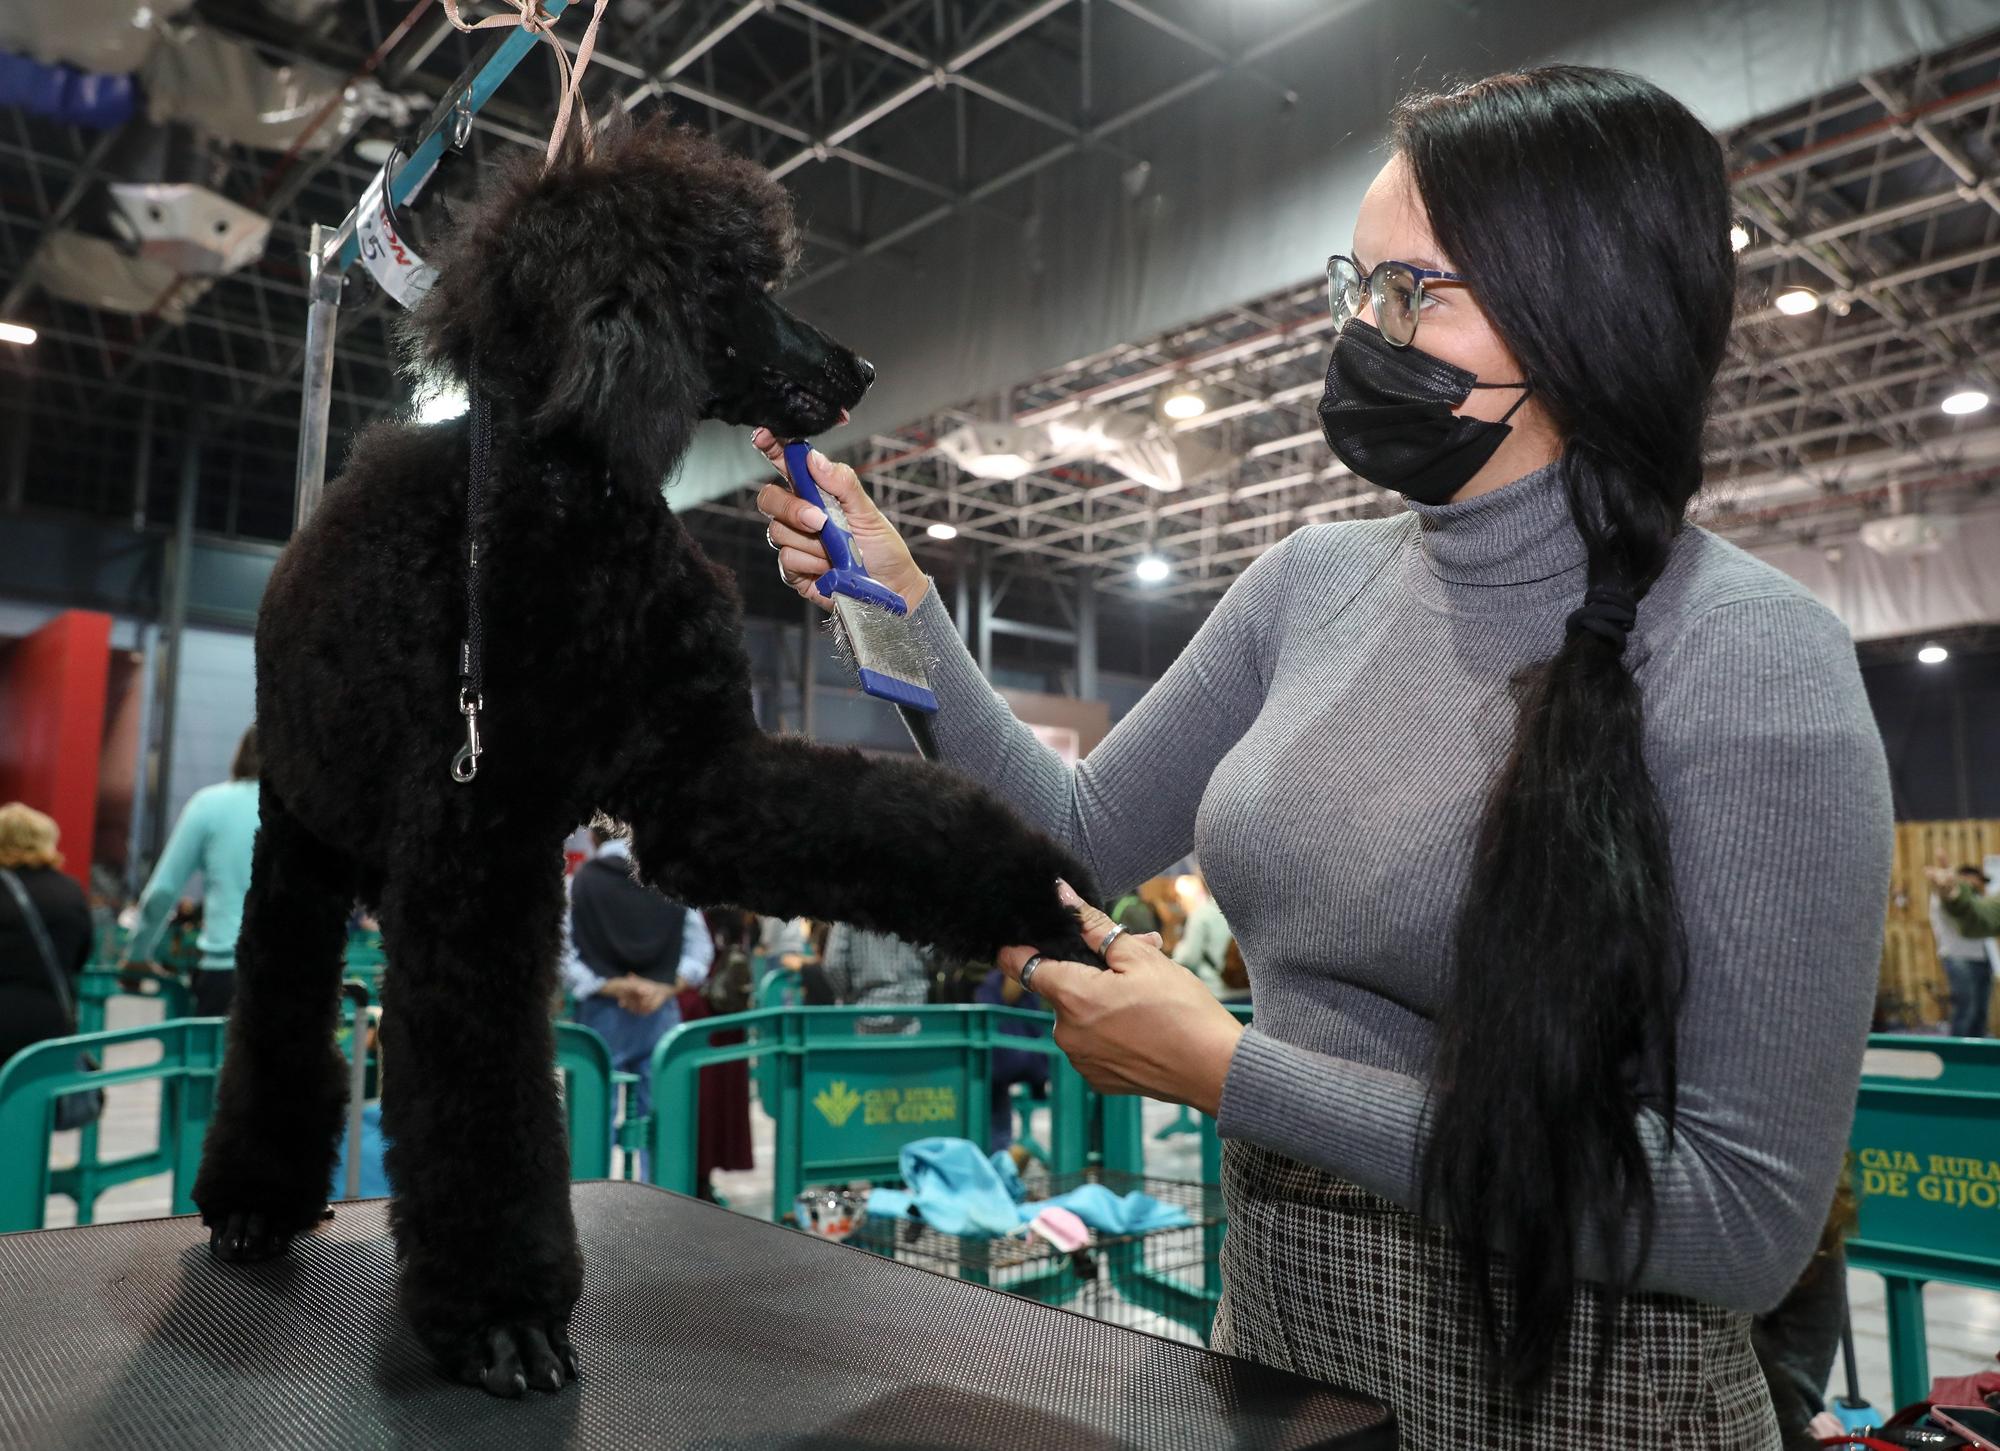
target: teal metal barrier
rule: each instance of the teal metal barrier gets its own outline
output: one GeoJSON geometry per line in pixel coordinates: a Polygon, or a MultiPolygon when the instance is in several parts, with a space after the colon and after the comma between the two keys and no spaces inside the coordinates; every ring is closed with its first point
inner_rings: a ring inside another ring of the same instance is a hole
{"type": "Polygon", "coordinates": [[[1850,1170],[1860,1209],[1858,1230],[1846,1249],[1850,1263],[1885,1277],[1894,1402],[1899,1407],[1927,1398],[1930,1384],[1922,1300],[1923,1284],[1938,1280],[2000,1291],[2000,1041],[1909,1035],[1871,1036],[1850,1141],[1850,1170]]]}
{"type": "Polygon", "coordinates": [[[163,1173],[172,1174],[172,1213],[193,1213],[191,1193],[203,1139],[213,1110],[215,1077],[223,1054],[223,1018],[182,1018],[158,1024],[45,1041],[24,1049],[0,1068],[0,1232],[42,1228],[49,1194],[64,1194],[76,1203],[78,1224],[91,1223],[98,1196],[117,1185],[163,1173]],[[80,1130],[79,1164],[67,1169],[49,1169],[54,1099],[62,1094],[157,1079],[161,1083],[157,1142],[151,1151],[108,1162],[98,1159],[98,1123],[80,1130]],[[159,1058],[142,1064],[91,1069],[80,1066],[80,1055],[87,1053],[101,1064],[106,1054],[125,1045],[158,1042],[159,1058]]]}
{"type": "Polygon", "coordinates": [[[114,997],[127,996],[160,1003],[162,1020],[190,1017],[192,1010],[192,992],[182,979],[153,973],[135,972],[123,975],[114,970],[93,967],[80,974],[77,981],[77,1020],[79,1033],[96,1033],[106,1028],[108,1002],[114,997]]]}
{"type": "Polygon", "coordinates": [[[1084,1168],[1089,1148],[1083,1128],[1085,1084],[1049,1036],[1031,1038],[998,1032],[999,1023],[1011,1019],[1053,1025],[1051,1014],[985,1005],[898,1005],[893,1016],[916,1024],[908,1033],[863,1033],[858,1022],[885,1016],[880,1006],[766,1008],[684,1024],[661,1040],[652,1058],[651,1180],[665,1188],[692,1195],[696,1189],[701,1067],[757,1056],[769,1086],[763,1107],[776,1120],[772,1212],[782,1217],[807,1182],[900,1181],[899,1156],[903,1144],[925,1137],[950,1136],[986,1143],[990,1118],[991,1054],[994,1047],[1042,1052],[1051,1059],[1049,1163],[1053,1173],[1084,1168]],[[717,1045],[714,1035],[748,1028],[750,1042],[717,1045]]]}
{"type": "MultiPolygon", "coordinates": [[[[1145,1263],[1143,1242],[1115,1246],[1110,1250],[1111,1269],[1123,1295],[1206,1337],[1221,1295],[1220,1254],[1227,1224],[1220,1219],[1204,1226],[1200,1277],[1195,1280],[1156,1270],[1145,1263]]],[[[1101,1099],[1102,1165],[1109,1172],[1138,1176],[1145,1175],[1147,1138],[1143,1122],[1144,1099],[1109,1095],[1101,1099]]],[[[1199,1135],[1201,1182],[1209,1186],[1221,1185],[1221,1141],[1213,1118],[1185,1109],[1167,1129],[1152,1136],[1159,1140],[1190,1131],[1182,1122],[1192,1117],[1192,1131],[1199,1135]]],[[[1249,1004],[1227,1004],[1234,1017],[1247,1026],[1253,1017],[1249,1004]]]]}
{"type": "MultiPolygon", "coordinates": [[[[803,980],[799,972],[780,967],[767,970],[757,978],[752,1000],[752,1009],[774,1009],[803,1005],[803,980]]],[[[757,1100],[774,1118],[779,1089],[776,1059],[760,1055],[753,1059],[750,1072],[757,1100]]],[[[754,1042],[759,1034],[754,1027],[749,1036],[754,1042]]]]}
{"type": "MultiPolygon", "coordinates": [[[[0,1067],[0,1232],[42,1228],[49,1195],[62,1194],[76,1202],[78,1223],[91,1223],[98,1196],[120,1184],[161,1174],[172,1175],[171,1213],[194,1213],[191,1192],[214,1102],[215,1080],[224,1050],[224,1018],[180,1018],[156,1024],[50,1040],[29,1046],[0,1067]],[[161,1086],[156,1142],[150,1150],[108,1162],[99,1157],[100,1120],[79,1130],[79,1162],[71,1168],[49,1168],[54,1099],[68,1093],[157,1079],[161,1086]],[[159,1044],[158,1058],[127,1066],[87,1069],[79,1065],[84,1054],[101,1064],[127,1044],[159,1044]]],[[[610,1177],[612,1072],[609,1049],[595,1031],[573,1024],[556,1025],[556,1068],[564,1075],[572,1176],[583,1180],[610,1177]]]]}
{"type": "Polygon", "coordinates": [[[612,1137],[613,1070],[610,1050],[601,1035],[586,1026],[569,1022],[556,1023],[556,1065],[563,1076],[572,1179],[600,1179],[610,1177],[612,1137]]]}

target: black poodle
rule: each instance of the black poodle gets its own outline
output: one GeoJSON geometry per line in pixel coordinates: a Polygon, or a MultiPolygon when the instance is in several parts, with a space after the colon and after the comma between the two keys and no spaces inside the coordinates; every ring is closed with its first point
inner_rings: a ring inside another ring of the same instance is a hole
{"type": "Polygon", "coordinates": [[[795,250],[788,198],[760,169],[693,132],[654,122],[600,134],[593,155],[572,151],[547,172],[525,155],[482,192],[437,256],[438,280],[411,323],[426,364],[491,399],[490,471],[476,528],[484,673],[478,772],[464,783],[452,771],[468,731],[460,707],[471,424],[381,425],[367,434],[272,574],[257,627],[257,713],[263,746],[262,813],[216,1111],[193,1195],[222,1260],[272,1256],[323,1216],[346,1082],[333,1046],[345,918],[357,898],[377,906],[390,956],[384,1021],[385,1116],[404,1309],[446,1372],[503,1395],[560,1388],[575,1366],[565,1327],[581,1284],[551,1033],[567,832],[599,810],[631,824],[640,875],[680,901],[855,922],[976,958],[1021,941],[1090,961],[1053,888],[1058,875],[1087,890],[1082,866],[965,779],[920,760],[884,760],[759,731],[733,580],[697,549],[661,494],[704,416],[800,437],[829,427],[864,395],[873,369],[771,300],[795,250]]]}

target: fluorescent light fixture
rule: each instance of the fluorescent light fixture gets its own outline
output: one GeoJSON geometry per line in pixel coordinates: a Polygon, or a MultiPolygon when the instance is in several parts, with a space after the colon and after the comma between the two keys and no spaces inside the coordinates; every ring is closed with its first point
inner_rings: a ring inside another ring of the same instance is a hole
{"type": "Polygon", "coordinates": [[[931,539],[942,541],[948,541],[956,538],[959,532],[955,525],[940,522],[928,524],[926,532],[931,539]]]}
{"type": "Polygon", "coordinates": [[[1790,316],[1801,316],[1818,308],[1821,300],[1817,292],[1809,287],[1795,285],[1783,289],[1774,297],[1774,305],[1780,312],[1790,316]]]}
{"type": "Polygon", "coordinates": [[[1941,400],[1940,407],[1944,413],[1955,416],[1966,415],[1981,411],[1989,405],[1990,399],[1988,394],[1981,389],[1967,387],[1954,392],[1941,400]]]}
{"type": "Polygon", "coordinates": [[[1744,224],[1738,222],[1731,225],[1729,233],[1730,244],[1733,252],[1740,253],[1749,246],[1751,239],[1749,231],[1744,224]]]}
{"type": "Polygon", "coordinates": [[[1207,399],[1190,383],[1183,381],[1170,385],[1160,401],[1160,414],[1171,421],[1185,421],[1199,417],[1207,411],[1207,399]]]}
{"type": "Polygon", "coordinates": [[[1924,645],[1918,652],[1917,657],[1920,662],[1927,665],[1939,665],[1948,659],[1948,651],[1941,645],[1932,643],[1924,645]]]}
{"type": "Polygon", "coordinates": [[[1140,582],[1150,584],[1162,582],[1170,575],[1171,568],[1167,560],[1156,555],[1149,555],[1139,560],[1135,568],[1135,574],[1140,582]]]}
{"type": "Polygon", "coordinates": [[[455,389],[446,389],[431,394],[421,399],[418,406],[418,422],[425,424],[446,421],[464,414],[468,407],[467,397],[462,391],[455,389]]]}
{"type": "Polygon", "coordinates": [[[23,324],[0,322],[0,342],[6,342],[25,346],[34,344],[37,340],[38,335],[35,329],[23,324]]]}

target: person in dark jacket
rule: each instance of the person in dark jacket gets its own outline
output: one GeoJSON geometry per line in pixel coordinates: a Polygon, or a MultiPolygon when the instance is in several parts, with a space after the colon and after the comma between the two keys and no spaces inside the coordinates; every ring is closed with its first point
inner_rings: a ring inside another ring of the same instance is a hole
{"type": "Polygon", "coordinates": [[[0,805],[0,870],[11,871],[40,918],[68,984],[68,1003],[57,993],[30,926],[13,892],[0,885],[0,1064],[36,1042],[75,1032],[71,1006],[76,998],[76,979],[90,959],[93,943],[92,917],[85,891],[61,870],[64,859],[58,848],[59,829],[55,820],[21,802],[0,805]]]}
{"type": "MultiPolygon", "coordinates": [[[[1038,1098],[1045,1093],[1050,1074],[1050,1056],[1037,1050],[995,1047],[991,1054],[991,1097],[987,1150],[992,1151],[1014,1148],[1011,1090],[1016,1083],[1027,1083],[1038,1098]]],[[[1042,1012],[1042,999],[996,968],[991,968],[974,996],[978,1003],[1042,1012]]],[[[1043,1025],[1011,1018],[998,1023],[996,1032],[1011,1037],[1040,1038],[1048,1035],[1043,1025]]],[[[1017,1167],[1023,1156],[1016,1155],[1017,1167]]]]}
{"type": "Polygon", "coordinates": [[[617,1069],[638,1074],[631,1111],[638,1116],[651,1112],[650,1060],[655,1045],[682,1021],[678,995],[682,986],[699,987],[707,980],[714,946],[702,916],[634,879],[628,840],[611,825],[599,821],[590,827],[597,853],[579,868],[570,883],[570,905],[564,921],[563,980],[576,1002],[576,1019],[605,1037],[617,1069]]]}

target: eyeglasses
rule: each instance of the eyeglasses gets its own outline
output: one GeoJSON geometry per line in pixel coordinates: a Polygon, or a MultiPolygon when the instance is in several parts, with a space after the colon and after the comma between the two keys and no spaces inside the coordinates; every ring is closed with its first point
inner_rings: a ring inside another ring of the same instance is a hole
{"type": "Polygon", "coordinates": [[[1383,261],[1365,275],[1353,258],[1336,253],[1329,258],[1326,267],[1330,310],[1336,331],[1359,314],[1365,297],[1372,307],[1377,328],[1393,346],[1408,347],[1413,342],[1428,285],[1439,283],[1463,284],[1467,280],[1463,275],[1397,261],[1383,261]]]}

